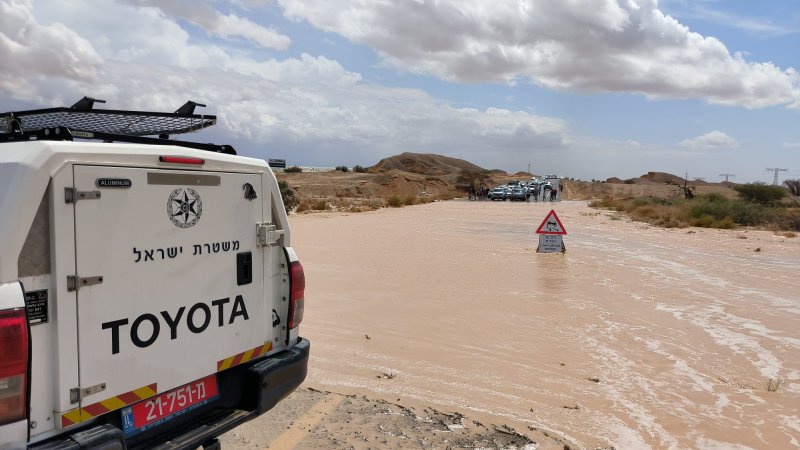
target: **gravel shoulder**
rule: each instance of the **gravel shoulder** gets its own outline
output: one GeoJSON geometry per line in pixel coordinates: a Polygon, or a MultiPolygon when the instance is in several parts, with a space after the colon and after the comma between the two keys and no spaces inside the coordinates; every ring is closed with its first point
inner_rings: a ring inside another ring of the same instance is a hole
{"type": "Polygon", "coordinates": [[[220,440],[225,449],[390,449],[480,449],[559,450],[572,448],[559,439],[537,430],[518,431],[506,426],[479,422],[456,412],[439,411],[434,408],[419,408],[362,396],[340,394],[303,386],[268,413],[222,436],[220,440]]]}

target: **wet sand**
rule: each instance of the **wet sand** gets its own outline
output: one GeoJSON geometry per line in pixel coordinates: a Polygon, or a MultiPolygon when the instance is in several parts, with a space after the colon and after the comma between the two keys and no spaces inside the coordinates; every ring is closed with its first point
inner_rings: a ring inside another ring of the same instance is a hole
{"type": "Polygon", "coordinates": [[[799,448],[800,428],[800,239],[747,230],[663,229],[621,219],[613,212],[589,209],[585,202],[531,203],[449,201],[359,214],[321,214],[291,217],[293,243],[306,270],[306,310],[301,332],[312,341],[312,357],[307,386],[339,393],[365,395],[421,408],[431,407],[525,430],[536,428],[561,437],[574,448],[799,448]],[[535,229],[551,207],[555,209],[567,229],[566,254],[537,254],[535,229]],[[766,389],[770,379],[783,381],[774,393],[766,389]]]}

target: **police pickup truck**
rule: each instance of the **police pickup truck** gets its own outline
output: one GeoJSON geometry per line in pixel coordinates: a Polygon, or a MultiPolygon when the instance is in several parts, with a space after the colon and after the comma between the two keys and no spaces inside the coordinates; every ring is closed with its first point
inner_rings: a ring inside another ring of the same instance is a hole
{"type": "Polygon", "coordinates": [[[238,156],[230,146],[177,141],[169,136],[199,130],[217,122],[214,116],[194,114],[196,103],[188,102],[174,113],[94,109],[95,100],[87,97],[72,106],[0,114],[0,449],[163,449],[218,448],[217,436],[269,410],[305,380],[310,342],[300,337],[298,326],[303,319],[305,278],[302,267],[292,247],[286,215],[275,176],[265,161],[238,156]]]}

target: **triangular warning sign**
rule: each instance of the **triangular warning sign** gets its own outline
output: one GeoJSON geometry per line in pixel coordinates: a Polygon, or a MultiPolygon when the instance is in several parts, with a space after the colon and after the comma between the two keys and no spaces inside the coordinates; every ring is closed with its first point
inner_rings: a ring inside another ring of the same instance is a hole
{"type": "Polygon", "coordinates": [[[553,209],[552,209],[542,222],[536,231],[537,234],[543,234],[566,235],[567,233],[563,225],[553,209]]]}

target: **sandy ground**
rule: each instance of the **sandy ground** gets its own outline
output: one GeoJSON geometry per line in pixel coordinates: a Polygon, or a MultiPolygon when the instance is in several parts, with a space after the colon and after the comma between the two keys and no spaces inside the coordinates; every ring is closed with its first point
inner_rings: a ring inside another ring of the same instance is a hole
{"type": "Polygon", "coordinates": [[[654,448],[753,449],[800,448],[800,240],[754,230],[660,229],[621,218],[614,212],[593,210],[580,200],[553,204],[451,201],[357,214],[317,214],[291,217],[292,240],[306,271],[306,311],[301,333],[312,341],[312,358],[306,386],[278,407],[294,409],[294,413],[276,410],[222,438],[227,448],[598,448],[639,449],[654,448]],[[535,228],[553,207],[567,229],[566,254],[536,254],[535,228]],[[497,436],[517,436],[518,442],[497,441],[497,436]],[[775,392],[767,388],[770,379],[779,384],[775,392]]]}

